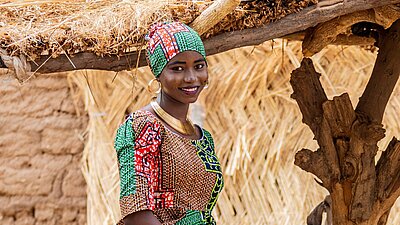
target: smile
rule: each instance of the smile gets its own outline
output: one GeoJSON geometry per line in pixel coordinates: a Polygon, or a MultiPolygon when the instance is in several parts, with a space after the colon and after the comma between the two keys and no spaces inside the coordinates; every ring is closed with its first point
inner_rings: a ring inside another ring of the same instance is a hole
{"type": "Polygon", "coordinates": [[[191,95],[196,94],[198,89],[200,88],[198,87],[186,87],[184,88],[178,88],[181,90],[186,94],[191,95]]]}

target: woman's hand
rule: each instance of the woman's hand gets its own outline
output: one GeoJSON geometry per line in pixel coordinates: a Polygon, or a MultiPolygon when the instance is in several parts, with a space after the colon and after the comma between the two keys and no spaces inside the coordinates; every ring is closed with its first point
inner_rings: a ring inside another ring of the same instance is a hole
{"type": "Polygon", "coordinates": [[[148,210],[143,210],[145,211],[140,211],[130,214],[123,219],[125,225],[162,225],[154,215],[152,211],[148,210]]]}

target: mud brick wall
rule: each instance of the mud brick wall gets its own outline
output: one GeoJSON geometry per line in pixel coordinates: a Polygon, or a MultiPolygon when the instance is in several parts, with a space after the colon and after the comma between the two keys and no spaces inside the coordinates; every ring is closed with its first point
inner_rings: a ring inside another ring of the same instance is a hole
{"type": "MultiPolygon", "coordinates": [[[[74,106],[67,80],[65,75],[40,75],[22,86],[11,77],[0,70],[0,225],[10,225],[85,224],[86,214],[86,185],[80,169],[80,164],[84,144],[83,135],[88,119],[84,112],[79,117],[74,106]]],[[[83,105],[79,103],[78,108],[83,112],[83,105]]]]}

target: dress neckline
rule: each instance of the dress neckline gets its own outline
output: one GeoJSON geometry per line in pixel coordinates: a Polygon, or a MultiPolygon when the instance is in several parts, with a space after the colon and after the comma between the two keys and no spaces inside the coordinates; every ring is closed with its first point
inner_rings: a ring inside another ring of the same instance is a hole
{"type": "Polygon", "coordinates": [[[204,137],[204,133],[203,128],[196,124],[194,124],[194,126],[199,128],[201,135],[199,139],[194,139],[182,136],[178,133],[170,129],[169,127],[165,126],[164,122],[163,122],[153,114],[150,111],[142,109],[140,109],[135,112],[141,112],[149,116],[150,116],[156,120],[162,125],[167,132],[171,133],[171,134],[183,139],[191,141],[199,141],[203,139],[204,137]]]}

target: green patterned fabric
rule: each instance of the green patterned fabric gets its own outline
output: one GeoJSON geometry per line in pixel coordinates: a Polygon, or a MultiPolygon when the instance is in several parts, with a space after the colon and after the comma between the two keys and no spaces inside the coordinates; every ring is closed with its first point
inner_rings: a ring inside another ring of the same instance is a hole
{"type": "Polygon", "coordinates": [[[187,51],[195,51],[202,55],[205,60],[206,55],[203,43],[200,37],[193,29],[186,25],[180,22],[172,22],[170,23],[157,23],[152,26],[149,33],[146,38],[148,41],[147,50],[146,54],[149,65],[155,77],[159,77],[163,70],[167,64],[173,57],[182,52],[187,51]]]}
{"type": "Polygon", "coordinates": [[[114,144],[114,148],[116,149],[120,168],[119,172],[121,182],[120,185],[120,198],[130,195],[135,193],[136,180],[135,171],[135,159],[134,154],[131,153],[134,151],[134,144],[135,134],[132,127],[132,118],[128,118],[126,122],[121,125],[118,129],[114,144]]]}
{"type": "Polygon", "coordinates": [[[215,153],[214,148],[214,144],[213,139],[210,133],[206,130],[202,129],[204,137],[199,140],[192,140],[192,144],[196,146],[197,150],[197,154],[203,162],[206,171],[216,173],[217,177],[211,196],[206,208],[207,211],[203,212],[203,217],[207,224],[213,224],[214,222],[213,218],[212,218],[210,213],[213,209],[215,205],[218,198],[219,194],[223,188],[224,184],[219,160],[215,153]]]}
{"type": "Polygon", "coordinates": [[[205,225],[205,224],[203,220],[202,215],[200,211],[192,210],[187,210],[186,213],[185,217],[178,221],[175,225],[205,225]]]}
{"type": "Polygon", "coordinates": [[[202,159],[205,168],[207,172],[221,173],[221,169],[218,157],[216,155],[214,149],[214,145],[213,140],[211,134],[207,131],[203,129],[204,137],[206,137],[199,140],[193,140],[191,144],[195,145],[198,150],[197,152],[198,156],[202,159]]]}

